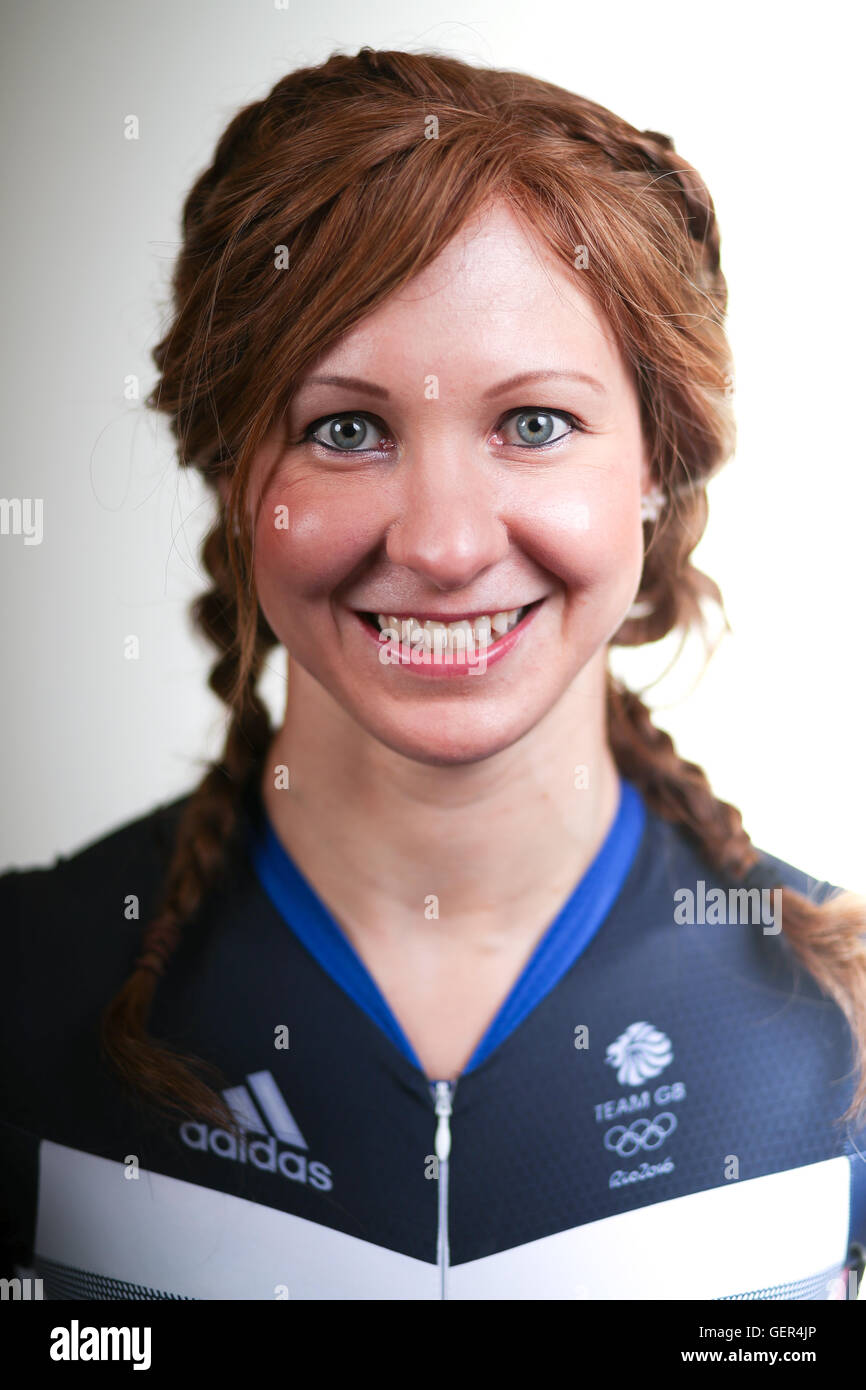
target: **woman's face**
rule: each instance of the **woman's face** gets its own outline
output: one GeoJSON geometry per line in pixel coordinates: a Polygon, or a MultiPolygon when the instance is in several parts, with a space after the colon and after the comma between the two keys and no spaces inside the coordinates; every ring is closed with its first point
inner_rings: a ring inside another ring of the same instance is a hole
{"type": "Polygon", "coordinates": [[[650,483],[634,382],[605,322],[580,287],[581,270],[570,273],[498,203],[456,236],[434,262],[322,355],[298,385],[284,437],[274,432],[254,461],[250,499],[255,510],[255,577],[260,603],[273,631],[314,682],[301,682],[310,697],[341,708],[363,731],[411,759],[440,764],[473,762],[508,747],[542,721],[579,678],[589,696],[599,691],[607,643],[624,619],[638,589],[643,559],[640,493],[650,483]],[[442,625],[462,620],[472,629],[465,646],[442,625]],[[388,641],[381,640],[376,615],[400,620],[388,641]]]}

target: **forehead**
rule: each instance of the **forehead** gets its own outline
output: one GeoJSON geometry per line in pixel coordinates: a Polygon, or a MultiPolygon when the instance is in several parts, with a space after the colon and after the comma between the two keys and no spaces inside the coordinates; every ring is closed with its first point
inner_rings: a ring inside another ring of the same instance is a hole
{"type": "Polygon", "coordinates": [[[622,385],[628,372],[609,322],[580,283],[582,270],[568,266],[545,242],[540,233],[526,225],[504,202],[497,200],[467,222],[434,260],[323,353],[309,371],[355,371],[376,364],[383,370],[425,374],[439,371],[446,360],[454,379],[515,375],[529,366],[583,370],[602,377],[608,386],[622,385]]]}

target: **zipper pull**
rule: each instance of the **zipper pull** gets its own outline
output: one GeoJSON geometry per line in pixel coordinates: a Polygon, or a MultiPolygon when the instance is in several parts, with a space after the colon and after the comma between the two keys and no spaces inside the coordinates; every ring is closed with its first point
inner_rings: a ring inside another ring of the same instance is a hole
{"type": "Polygon", "coordinates": [[[452,1101],[453,1097],[452,1084],[447,1081],[438,1081],[434,1083],[435,1090],[434,1094],[435,1110],[438,1120],[434,1144],[437,1159],[441,1161],[447,1161],[450,1155],[451,1143],[450,1120],[452,1112],[452,1101]]]}

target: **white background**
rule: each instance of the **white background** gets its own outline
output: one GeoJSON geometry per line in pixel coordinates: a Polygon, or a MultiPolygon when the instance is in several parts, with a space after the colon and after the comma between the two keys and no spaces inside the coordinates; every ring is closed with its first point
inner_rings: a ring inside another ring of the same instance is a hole
{"type": "MultiPolygon", "coordinates": [[[[685,677],[659,687],[658,721],[671,730],[682,753],[705,766],[718,793],[739,806],[754,842],[820,878],[864,891],[864,582],[862,37],[849,4],[658,4],[478,3],[290,1],[288,9],[237,0],[87,0],[74,6],[20,1],[6,10],[0,95],[4,129],[2,298],[6,333],[1,496],[44,498],[44,542],[26,547],[21,536],[0,536],[3,678],[1,865],[45,863],[191,787],[221,743],[221,707],[205,688],[211,649],[191,634],[185,606],[202,585],[197,556],[208,504],[197,478],[178,473],[167,426],[123,395],[125,377],[137,373],[144,397],[156,378],[149,354],[162,329],[182,199],[237,107],[264,94],[287,70],[362,46],[434,49],[488,65],[525,70],[598,100],[640,127],[664,131],[703,175],[716,203],[731,301],[729,328],[735,358],[739,441],[736,457],[710,489],[712,521],[696,558],[722,585],[732,629],[695,691],[685,677]],[[142,122],[139,141],[123,139],[123,120],[133,112],[142,122]],[[141,660],[124,660],[123,641],[132,632],[141,640],[141,660]]],[[[663,669],[665,650],[656,646],[620,665],[637,681],[663,669]]],[[[279,715],[282,664],[276,657],[266,691],[279,715]]]]}

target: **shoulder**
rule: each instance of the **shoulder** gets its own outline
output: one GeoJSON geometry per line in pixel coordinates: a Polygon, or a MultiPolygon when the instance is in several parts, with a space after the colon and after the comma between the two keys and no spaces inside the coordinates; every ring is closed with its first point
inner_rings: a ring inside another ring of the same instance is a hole
{"type": "Polygon", "coordinates": [[[107,987],[121,983],[137,952],[142,925],[156,905],[177,825],[190,793],[127,822],[49,864],[9,869],[0,876],[0,943],[4,954],[6,988],[0,983],[0,1005],[7,1021],[26,1006],[14,1003],[15,998],[29,1000],[29,1012],[35,1016],[34,998],[41,1000],[41,1019],[71,993],[101,997],[107,987]]]}
{"type": "MultiPolygon", "coordinates": [[[[844,889],[757,845],[758,862],[744,881],[715,868],[698,839],[683,827],[647,810],[645,832],[633,871],[643,920],[651,919],[654,942],[675,953],[680,967],[710,968],[705,988],[722,989],[723,972],[759,989],[827,1001],[830,1010],[836,1007],[806,969],[793,941],[803,935],[792,915],[793,903],[782,890],[789,889],[816,906],[829,904],[844,889]]],[[[821,939],[830,951],[832,933],[822,932],[821,939]]]]}
{"type": "Polygon", "coordinates": [[[190,795],[186,794],[172,802],[162,803],[144,814],[121,824],[67,855],[59,855],[50,863],[9,868],[0,875],[0,901],[4,909],[3,921],[6,928],[20,911],[36,907],[72,909],[77,904],[97,900],[131,872],[137,874],[158,871],[164,862],[180,817],[190,795]]]}
{"type": "Polygon", "coordinates": [[[738,880],[714,867],[696,836],[681,825],[662,818],[657,812],[647,808],[645,833],[642,848],[644,860],[654,864],[656,882],[662,892],[696,888],[701,882],[706,889],[739,890],[750,887],[771,892],[773,888],[790,888],[816,904],[824,903],[843,891],[842,887],[820,877],[755,844],[758,861],[745,880],[738,880]]]}

